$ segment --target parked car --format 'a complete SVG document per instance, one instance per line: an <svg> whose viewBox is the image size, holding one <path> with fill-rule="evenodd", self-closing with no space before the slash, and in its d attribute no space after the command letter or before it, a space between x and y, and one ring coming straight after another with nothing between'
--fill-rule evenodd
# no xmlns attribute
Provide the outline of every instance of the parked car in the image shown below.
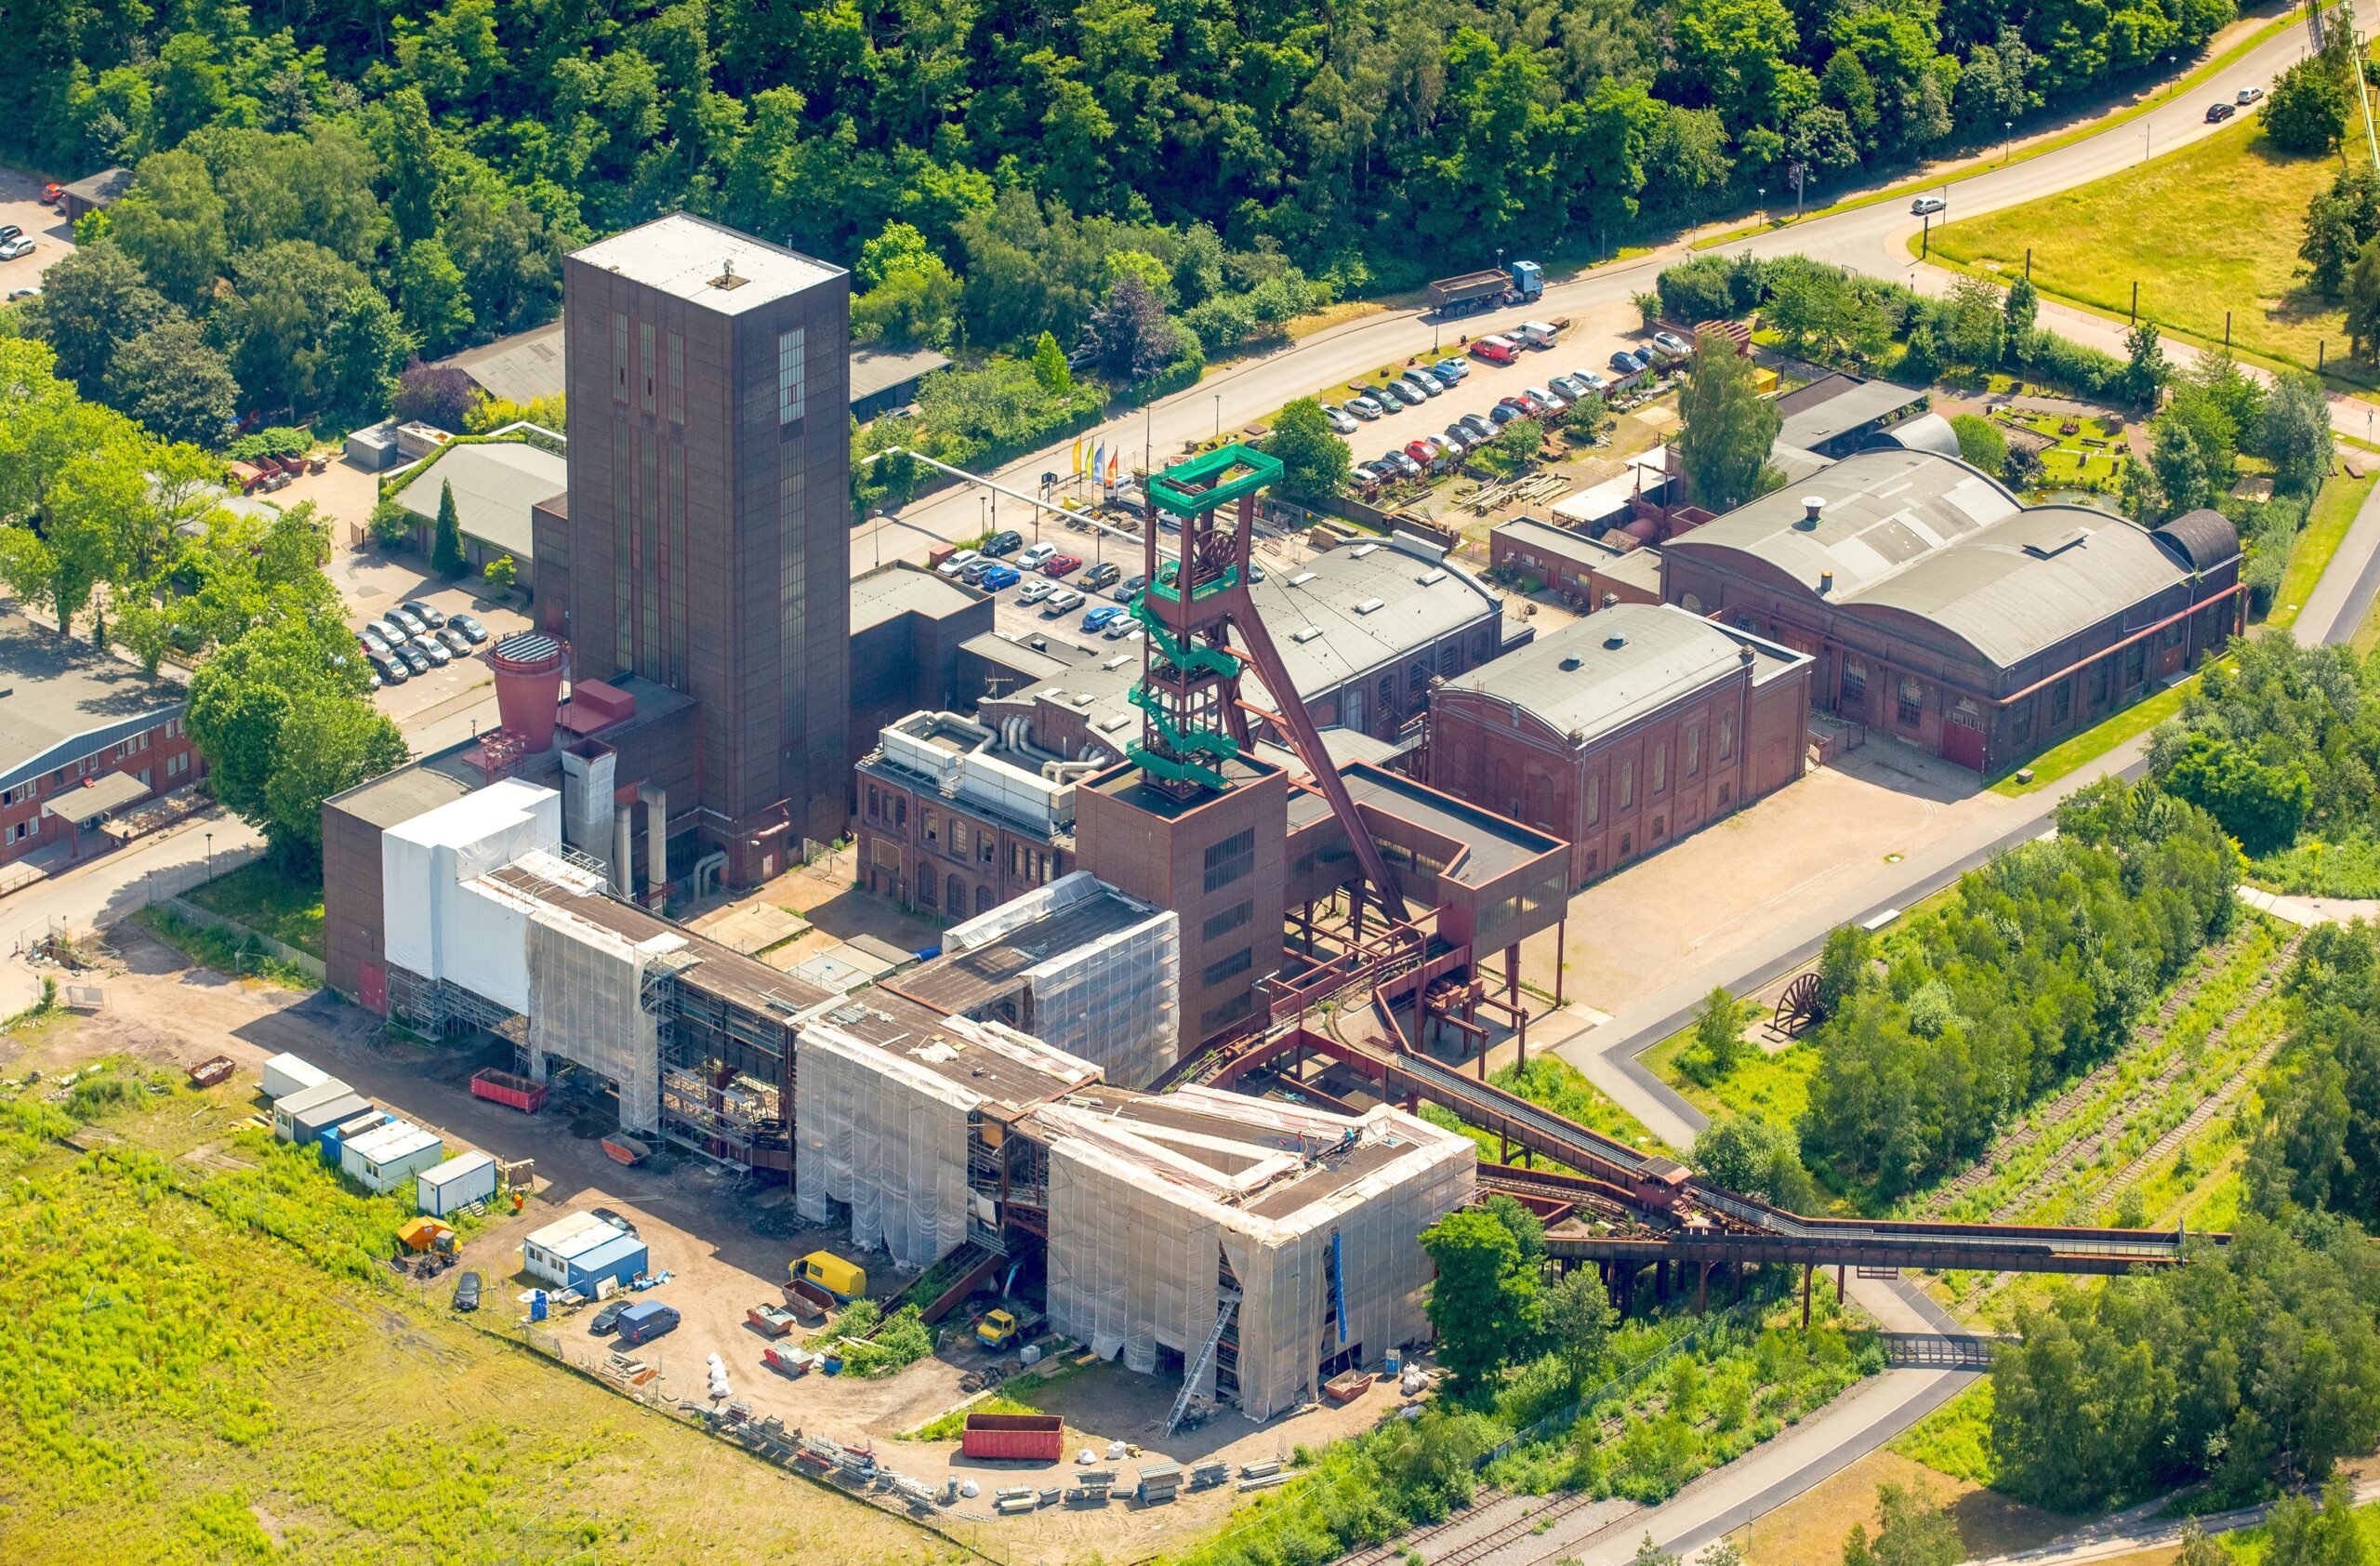
<svg viewBox="0 0 2380 1566"><path fill-rule="evenodd" d="M411 644L420 649L434 667L444 667L452 661L453 654L443 644L436 640L431 633L425 632L414 640Z"/></svg>
<svg viewBox="0 0 2380 1566"><path fill-rule="evenodd" d="M948 578L957 578L971 564L982 558L981 551L971 548L958 551L948 557L936 568L939 575Z"/></svg>
<svg viewBox="0 0 2380 1566"><path fill-rule="evenodd" d="M1080 568L1083 563L1080 557L1073 554L1061 553L1053 556L1042 565L1041 570L1050 577L1063 577Z"/></svg>
<svg viewBox="0 0 2380 1566"><path fill-rule="evenodd" d="M1492 437L1497 425L1486 415L1478 412L1463 415L1459 422L1475 436L1483 440Z"/></svg>
<svg viewBox="0 0 2380 1566"><path fill-rule="evenodd" d="M1058 583L1045 577L1025 582L1015 601L1022 605L1028 605L1039 603L1060 590Z"/></svg>
<svg viewBox="0 0 2380 1566"><path fill-rule="evenodd" d="M2263 86L2250 86L2241 88L2238 91L2235 100L2238 105L2243 107L2250 105L2263 99L2266 95Z"/></svg>
<svg viewBox="0 0 2380 1566"><path fill-rule="evenodd" d="M1084 595L1074 590L1062 588L1042 602L1041 611L1044 617L1056 617L1066 614L1085 602Z"/></svg>
<svg viewBox="0 0 2380 1566"><path fill-rule="evenodd" d="M589 1211L589 1215L608 1224L628 1236L636 1237L639 1232L635 1224L625 1215L613 1209L600 1206Z"/></svg>
<svg viewBox="0 0 2380 1566"><path fill-rule="evenodd" d="M0 244L17 239L22 235L23 231L20 225L12 224L0 224Z"/></svg>
<svg viewBox="0 0 2380 1566"><path fill-rule="evenodd" d="M1106 640L1128 642L1139 639L1144 633L1144 628L1138 620L1129 617L1111 623L1104 634Z"/></svg>
<svg viewBox="0 0 2380 1566"><path fill-rule="evenodd" d="M43 205L54 206L60 200L63 192L63 186L57 182L45 183L41 199Z"/></svg>
<svg viewBox="0 0 2380 1566"><path fill-rule="evenodd" d="M2206 122L2212 124L2223 122L2234 116L2238 111L2236 103L2226 101L2219 101L2209 106L2205 114ZM10 259L7 246L0 245L0 259Z"/></svg>
<svg viewBox="0 0 2380 1566"><path fill-rule="evenodd" d="M1337 433L1343 434L1354 432L1358 427L1357 420L1338 404L1321 404L1321 409L1331 429Z"/></svg>
<svg viewBox="0 0 2380 1566"><path fill-rule="evenodd" d="M1552 378L1548 383L1549 389L1562 397L1566 403L1576 402L1586 394L1587 388L1567 374Z"/></svg>
<svg viewBox="0 0 2380 1566"><path fill-rule="evenodd" d="M988 539L983 547L983 552L998 557L1015 552L1023 547L1024 542L1022 534L1015 530L1002 530Z"/></svg>
<svg viewBox="0 0 2380 1566"><path fill-rule="evenodd" d="M1119 582L1112 591L1112 596L1120 601L1128 601L1144 590L1147 579L1144 574L1136 573Z"/></svg>
<svg viewBox="0 0 2380 1566"><path fill-rule="evenodd" d="M983 575L998 562L989 555L979 555L976 559L968 563L958 574L959 580L969 585L980 585Z"/></svg>
<svg viewBox="0 0 2380 1566"><path fill-rule="evenodd" d="M627 1297L618 1297L604 1305L588 1322L588 1332L597 1336L608 1335L615 1331L620 1315L629 1307L632 1300Z"/></svg>
<svg viewBox="0 0 2380 1566"><path fill-rule="evenodd" d="M1120 568L1111 563L1101 562L1092 565L1080 579L1079 585L1088 589L1099 589L1119 579L1122 575Z"/></svg>
<svg viewBox="0 0 2380 1566"><path fill-rule="evenodd" d="M1432 376L1412 375L1399 378L1395 384L1397 389L1411 398L1418 392L1421 402L1443 394L1446 388Z"/></svg>
<svg viewBox="0 0 2380 1566"><path fill-rule="evenodd" d="M1667 354L1676 357L1688 357L1693 352L1693 345L1680 334L1665 330L1654 332L1653 341L1656 346Z"/></svg>
<svg viewBox="0 0 2380 1566"><path fill-rule="evenodd" d="M1374 485L1387 482L1393 473L1383 471L1383 465L1371 461L1351 462L1350 474L1361 485Z"/></svg>
<svg viewBox="0 0 2380 1566"><path fill-rule="evenodd" d="M1016 585L1022 578L1022 573L1012 566L1003 564L996 564L987 568L978 580L977 585L986 591L997 592Z"/></svg>
<svg viewBox="0 0 2380 1566"><path fill-rule="evenodd" d="M1527 417L1523 408L1515 404L1508 401L1500 403L1488 411L1488 418L1498 427Z"/></svg>
<svg viewBox="0 0 2380 1566"><path fill-rule="evenodd" d="M1588 390L1601 392L1609 384L1604 376L1589 370L1580 369L1569 372L1569 378Z"/></svg>
<svg viewBox="0 0 2380 1566"><path fill-rule="evenodd" d="M1410 397L1393 384L1370 389L1369 395L1390 413L1401 411L1423 399L1417 393Z"/></svg>
<svg viewBox="0 0 2380 1566"><path fill-rule="evenodd" d="M1525 392L1503 399L1501 405L1508 405L1515 409L1521 416L1534 418L1545 410L1545 405Z"/></svg>
<svg viewBox="0 0 2380 1566"><path fill-rule="evenodd" d="M384 617L368 623L364 630L378 636L387 646L392 648L409 639L409 633L403 630Z"/></svg>
<svg viewBox="0 0 2380 1566"><path fill-rule="evenodd" d="M472 616L465 613L458 613L449 617L448 625L458 630L469 644L476 645L483 644L489 639L490 634L483 624Z"/></svg>
<svg viewBox="0 0 2380 1566"><path fill-rule="evenodd" d="M1117 605L1103 605L1093 608L1085 614L1078 628L1085 632L1100 631L1128 612L1124 607Z"/></svg>
<svg viewBox="0 0 2380 1566"><path fill-rule="evenodd" d="M481 1302L483 1283L482 1274L476 1270L467 1270L460 1276L452 1297L452 1307L458 1311L477 1311Z"/></svg>
<svg viewBox="0 0 2380 1566"><path fill-rule="evenodd" d="M1535 405L1536 411L1540 412L1554 410L1566 405L1567 401L1545 387L1531 387L1525 389L1524 394L1527 400Z"/></svg>
<svg viewBox="0 0 2380 1566"><path fill-rule="evenodd" d="M1357 419L1368 422L1377 420L1386 411L1377 400L1368 394L1351 397L1344 405L1345 410Z"/></svg>
<svg viewBox="0 0 2380 1566"><path fill-rule="evenodd" d="M357 633L359 641L369 653L386 655L390 648L390 642L372 626L368 625Z"/></svg>
<svg viewBox="0 0 2380 1566"><path fill-rule="evenodd" d="M440 628L433 634L434 638L444 644L452 654L459 657L468 655L471 644L462 632L450 624Z"/></svg>
<svg viewBox="0 0 2380 1566"><path fill-rule="evenodd" d="M1444 438L1450 450L1458 456L1466 454L1479 445L1482 437L1462 424L1457 423L1447 427Z"/></svg>
<svg viewBox="0 0 2380 1566"><path fill-rule="evenodd" d="M386 612L384 618L390 623L399 628L407 638L420 635L428 629L425 623L408 610L402 608L395 608Z"/></svg>
<svg viewBox="0 0 2380 1566"><path fill-rule="evenodd" d="M681 1323L680 1312L672 1307L647 1300L632 1305L623 1312L615 1330L620 1341L630 1346L641 1345L673 1330Z"/></svg>
<svg viewBox="0 0 2380 1566"><path fill-rule="evenodd" d="M1468 348L1471 356L1494 365L1509 365L1518 358L1518 351L1512 343L1502 338L1489 337L1476 340Z"/></svg>
<svg viewBox="0 0 2380 1566"><path fill-rule="evenodd" d="M406 601L403 607L421 622L426 629L434 630L441 628L446 623L446 616L423 601Z"/></svg>
<svg viewBox="0 0 2380 1566"><path fill-rule="evenodd" d="M1646 364L1629 351L1623 349L1613 353L1609 361L1611 367L1624 377L1638 374L1646 368Z"/></svg>
<svg viewBox="0 0 2380 1566"><path fill-rule="evenodd" d="M1037 543L1022 551L1017 556L1014 564L1021 570L1038 569L1058 553L1058 546L1051 543Z"/></svg>
<svg viewBox="0 0 2380 1566"><path fill-rule="evenodd" d="M35 243L32 237L21 236L0 243L0 261L13 260L31 254L35 248Z"/></svg>
<svg viewBox="0 0 2380 1566"><path fill-rule="evenodd" d="M1434 367L1437 372L1457 381L1465 378L1469 373L1468 363L1461 357L1448 357L1438 362Z"/></svg>
<svg viewBox="0 0 2380 1566"><path fill-rule="evenodd" d="M1421 465L1400 448L1383 454L1382 460L1390 464L1401 477L1408 480L1421 477L1424 471Z"/></svg>
<svg viewBox="0 0 2380 1566"><path fill-rule="evenodd" d="M404 683L411 675L404 665L390 651L366 654L373 668L384 684L391 685Z"/></svg>
<svg viewBox="0 0 2380 1566"><path fill-rule="evenodd" d="M1457 378L1448 374L1439 366L1428 365L1412 372L1415 377L1435 384L1443 390L1451 390L1457 385Z"/></svg>
<svg viewBox="0 0 2380 1566"><path fill-rule="evenodd" d="M41 297L42 289L36 285L11 289L6 296L6 302L12 304Z"/></svg>
<svg viewBox="0 0 2380 1566"><path fill-rule="evenodd" d="M1417 463L1426 467L1438 461L1441 456L1441 448L1427 439L1417 439L1403 448L1405 454Z"/></svg>
<svg viewBox="0 0 2380 1566"><path fill-rule="evenodd" d="M1943 212L1947 207L1947 200L1943 195L1921 195L1911 202L1911 214L1923 217Z"/></svg>
<svg viewBox="0 0 2380 1566"><path fill-rule="evenodd" d="M416 675L428 673L433 666L428 655L413 643L408 641L394 645L391 650L392 656L400 659L411 673Z"/></svg>

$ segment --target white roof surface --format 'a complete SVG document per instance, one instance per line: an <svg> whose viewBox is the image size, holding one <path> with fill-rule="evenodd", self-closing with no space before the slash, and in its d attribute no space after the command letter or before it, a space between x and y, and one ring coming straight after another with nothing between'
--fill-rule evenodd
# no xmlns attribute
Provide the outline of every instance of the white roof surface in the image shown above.
<svg viewBox="0 0 2380 1566"><path fill-rule="evenodd" d="M842 276L841 269L686 213L673 213L575 251L573 259L619 273L631 280L723 314L735 315ZM734 286L718 286L724 267L744 282Z"/></svg>
<svg viewBox="0 0 2380 1566"><path fill-rule="evenodd" d="M605 1220L590 1213L578 1213L568 1215L527 1236L524 1242L567 1260L579 1256L623 1235L623 1231Z"/></svg>
<svg viewBox="0 0 2380 1566"><path fill-rule="evenodd" d="M441 1145L443 1139L434 1133L403 1120L396 1120L374 1128L346 1144L345 1150L368 1162L385 1163L403 1159L426 1148Z"/></svg>
<svg viewBox="0 0 2380 1566"><path fill-rule="evenodd" d="M443 1187L466 1176L494 1166L495 1160L486 1153L475 1151L458 1152L433 1168L419 1172L417 1177L434 1187Z"/></svg>

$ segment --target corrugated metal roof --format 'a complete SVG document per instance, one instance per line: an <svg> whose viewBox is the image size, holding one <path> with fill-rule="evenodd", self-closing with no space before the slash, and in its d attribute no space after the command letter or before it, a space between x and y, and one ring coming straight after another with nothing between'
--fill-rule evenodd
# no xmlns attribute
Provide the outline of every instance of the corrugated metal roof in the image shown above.
<svg viewBox="0 0 2380 1566"><path fill-rule="evenodd" d="M567 488L566 459L522 442L504 441L450 446L398 493L399 503L415 515L433 523L439 511L443 488L452 487L460 532L524 561L533 560L532 506Z"/></svg>
<svg viewBox="0 0 2380 1566"><path fill-rule="evenodd" d="M1778 440L1780 444L1815 450L1844 431L1896 414L1924 402L1927 392L1886 381L1872 380L1837 372L1823 377L1778 398L1775 404L1783 419Z"/></svg>
<svg viewBox="0 0 2380 1566"><path fill-rule="evenodd" d="M562 323L559 317L551 323L456 352L440 363L461 370L493 397L522 404L562 395L567 391Z"/></svg>
<svg viewBox="0 0 2380 1566"><path fill-rule="evenodd" d="M1751 556L1842 608L1874 606L1898 610L1937 623L2006 669L2185 579L2185 574L2146 530L2124 519L2077 505L2025 507L2001 484L1958 459L1923 451L1880 448L1854 454L1811 479L1772 493L1671 541L1670 550L1690 555L1738 552ZM1810 498L1822 502L1816 526L1802 525Z"/></svg>
<svg viewBox="0 0 2380 1566"><path fill-rule="evenodd" d="M1541 720L1557 734L1586 743L1741 672L1744 643L1709 621L1674 606L1623 604L1604 608L1505 655L1452 683L1458 687L1504 699Z"/></svg>
<svg viewBox="0 0 2380 1566"><path fill-rule="evenodd" d="M182 710L186 691L169 672L152 679L135 664L73 637L60 637L14 614L0 615L0 784L13 785L58 768L164 722Z"/></svg>
<svg viewBox="0 0 2380 1566"><path fill-rule="evenodd" d="M1251 601L1273 635L1298 697L1309 699L1491 617L1499 611L1500 597L1466 571L1438 559L1387 544L1333 549L1310 557L1293 575L1274 574L1250 587ZM1308 625L1322 630L1322 636L1298 641L1291 634Z"/></svg>
<svg viewBox="0 0 2380 1566"><path fill-rule="evenodd" d="M900 352L856 346L851 353L849 370L851 401L857 403L904 382L949 366L950 361L945 355L929 349Z"/></svg>

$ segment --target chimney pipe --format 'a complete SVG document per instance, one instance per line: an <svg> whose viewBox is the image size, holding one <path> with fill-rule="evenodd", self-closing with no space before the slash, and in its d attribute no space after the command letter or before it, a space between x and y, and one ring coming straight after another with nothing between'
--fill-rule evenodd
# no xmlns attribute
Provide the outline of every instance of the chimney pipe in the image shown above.
<svg viewBox="0 0 2380 1566"><path fill-rule="evenodd" d="M647 895L656 908L665 896L669 879L667 867L667 791L657 784L642 783L639 785L639 797L644 807L648 842Z"/></svg>
<svg viewBox="0 0 2380 1566"><path fill-rule="evenodd" d="M1809 495L1802 498L1802 503L1805 512L1797 524L1802 530L1813 530L1818 526L1826 502L1824 497L1819 495Z"/></svg>
<svg viewBox="0 0 2380 1566"><path fill-rule="evenodd" d="M1821 571L1818 591L1820 597L1830 595L1834 587L1834 573L1831 570Z"/></svg>

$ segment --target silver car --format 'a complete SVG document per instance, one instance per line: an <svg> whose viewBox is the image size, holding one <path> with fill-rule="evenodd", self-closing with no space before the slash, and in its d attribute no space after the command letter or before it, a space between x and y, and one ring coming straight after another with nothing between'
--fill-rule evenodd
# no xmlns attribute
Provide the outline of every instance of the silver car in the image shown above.
<svg viewBox="0 0 2380 1566"><path fill-rule="evenodd" d="M1358 429L1358 423L1346 410L1337 405L1324 404L1320 405L1327 421L1334 431L1341 434L1352 433Z"/></svg>
<svg viewBox="0 0 2380 1566"><path fill-rule="evenodd" d="M1364 421L1373 421L1382 418L1385 410L1379 402L1368 395L1359 395L1350 398L1344 405L1344 411Z"/></svg>
<svg viewBox="0 0 2380 1566"><path fill-rule="evenodd" d="M1395 388L1417 405L1424 400L1443 394L1445 389L1435 378L1416 375L1402 378L1394 383Z"/></svg>

